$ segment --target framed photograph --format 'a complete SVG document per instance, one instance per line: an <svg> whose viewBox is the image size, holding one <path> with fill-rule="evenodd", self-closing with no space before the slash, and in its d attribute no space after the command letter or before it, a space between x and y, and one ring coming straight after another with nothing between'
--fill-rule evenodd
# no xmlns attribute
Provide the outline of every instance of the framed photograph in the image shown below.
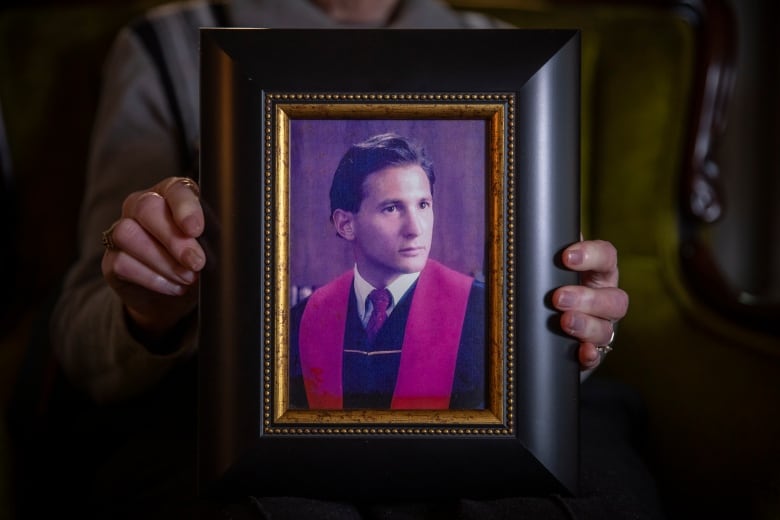
<svg viewBox="0 0 780 520"><path fill-rule="evenodd" d="M579 35L577 31L481 30L303 30L201 29L201 191L208 224L203 242L210 260L201 280L199 364L199 483L202 494L217 497L292 495L331 499L419 499L576 494L578 487L578 344L561 332L548 296L556 287L577 282L576 274L561 268L558 255L579 237Z"/></svg>

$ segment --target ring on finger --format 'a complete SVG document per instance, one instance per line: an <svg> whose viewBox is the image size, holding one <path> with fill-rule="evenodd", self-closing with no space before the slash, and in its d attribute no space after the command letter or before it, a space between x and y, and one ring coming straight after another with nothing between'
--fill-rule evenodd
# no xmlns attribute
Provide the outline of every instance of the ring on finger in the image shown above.
<svg viewBox="0 0 780 520"><path fill-rule="evenodd" d="M191 179L186 177L177 177L174 181L170 182L164 189L162 194L163 198L167 196L167 192L176 184L181 184L187 187L194 193L196 197L200 198L200 190L198 184Z"/></svg>
<svg viewBox="0 0 780 520"><path fill-rule="evenodd" d="M613 350L612 345L615 339L615 330L613 325L613 327L609 341L605 344L599 345L595 347L599 354L603 356L607 354Z"/></svg>
<svg viewBox="0 0 780 520"><path fill-rule="evenodd" d="M112 234L119 221L115 221L110 227L102 232L101 242L104 247L106 251L112 251L118 249L114 243Z"/></svg>

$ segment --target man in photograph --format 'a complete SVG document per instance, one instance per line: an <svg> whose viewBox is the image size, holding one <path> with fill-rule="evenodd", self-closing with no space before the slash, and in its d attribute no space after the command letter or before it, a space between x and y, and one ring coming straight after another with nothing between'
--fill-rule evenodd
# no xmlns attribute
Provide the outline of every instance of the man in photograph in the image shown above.
<svg viewBox="0 0 780 520"><path fill-rule="evenodd" d="M429 259L434 228L434 168L423 148L411 140L391 133L378 135L352 146L342 158L334 174L330 192L331 220L338 235L352 244L355 267L320 288L292 310L290 337L290 407L300 409L481 409L485 407L485 291L483 283Z"/></svg>

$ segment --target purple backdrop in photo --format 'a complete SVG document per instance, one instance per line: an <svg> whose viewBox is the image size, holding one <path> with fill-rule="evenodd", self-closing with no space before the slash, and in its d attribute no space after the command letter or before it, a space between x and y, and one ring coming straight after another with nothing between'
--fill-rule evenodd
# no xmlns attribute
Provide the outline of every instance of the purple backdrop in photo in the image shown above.
<svg viewBox="0 0 780 520"><path fill-rule="evenodd" d="M349 243L338 237L329 219L329 190L333 174L342 156L350 146L380 133L393 132L418 141L425 147L433 163L436 176L434 191L435 223L431 257L465 274L482 276L485 246L486 124L485 120L377 120L371 119L349 120L290 120L290 281L293 288L322 285L353 266L354 260Z"/></svg>

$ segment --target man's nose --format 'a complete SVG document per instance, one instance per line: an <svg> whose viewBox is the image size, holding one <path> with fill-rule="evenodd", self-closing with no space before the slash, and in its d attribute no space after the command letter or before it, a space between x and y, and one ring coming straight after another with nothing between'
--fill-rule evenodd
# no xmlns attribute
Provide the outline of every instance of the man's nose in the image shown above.
<svg viewBox="0 0 780 520"><path fill-rule="evenodd" d="M417 210L411 210L407 212L404 221L404 226L403 231L406 236L417 236L421 234L423 230L424 224L422 215Z"/></svg>

